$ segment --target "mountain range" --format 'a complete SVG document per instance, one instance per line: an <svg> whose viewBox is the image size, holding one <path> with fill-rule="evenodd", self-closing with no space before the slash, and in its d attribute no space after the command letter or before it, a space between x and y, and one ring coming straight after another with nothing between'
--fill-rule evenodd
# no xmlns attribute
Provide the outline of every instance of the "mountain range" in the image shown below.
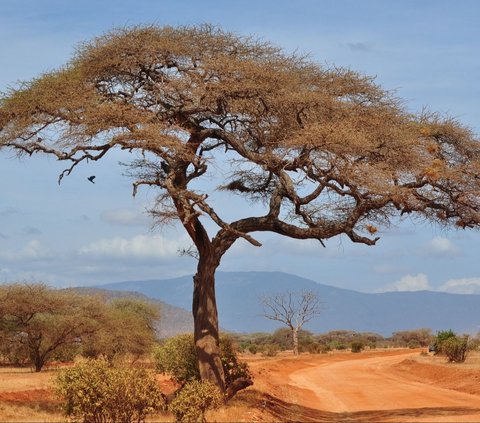
<svg viewBox="0 0 480 423"><path fill-rule="evenodd" d="M341 329L375 332L387 336L396 331L420 328L430 328L434 331L450 329L462 333L477 333L480 329L480 295L462 295L427 291L372 293L365 293L323 285L311 280L280 272L216 272L216 293L219 312L219 322L221 327L233 332L252 332L271 331L278 328L283 324L265 319L259 297L263 294L285 292L314 291L319 297L324 307L320 315L303 327L315 333ZM191 311L192 293L192 276L184 276L175 279L132 281L112 283L97 286L97 288L119 291L133 291L182 309ZM164 325L169 325L167 320Z"/></svg>

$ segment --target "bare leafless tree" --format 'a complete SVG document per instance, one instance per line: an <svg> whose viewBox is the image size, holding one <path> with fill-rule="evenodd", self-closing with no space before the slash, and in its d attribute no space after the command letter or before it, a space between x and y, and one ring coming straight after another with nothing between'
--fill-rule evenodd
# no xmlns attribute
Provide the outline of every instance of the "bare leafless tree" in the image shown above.
<svg viewBox="0 0 480 423"><path fill-rule="evenodd" d="M271 294L263 294L260 299L264 309L264 316L269 319L280 322L289 327L292 332L293 348L294 355L298 355L299 351L298 346L298 333L304 324L308 322L321 313L323 306L317 294L311 291L292 292L288 291L286 292Z"/></svg>
<svg viewBox="0 0 480 423"><path fill-rule="evenodd" d="M289 55L268 43L229 33L207 25L198 27L138 27L116 30L81 45L67 65L7 91L0 99L0 148L13 149L26 156L43 152L69 164L59 179L70 174L79 164L100 160L114 148L132 152L131 171L134 195L142 185L158 188L158 198L151 211L160 222L178 218L198 251L197 271L193 283L194 332L201 377L225 389L219 351L218 320L215 293L215 273L225 252L241 237L255 247L262 245L252 234L267 231L297 239L314 239L321 243L342 233L356 243L375 245L380 227L386 227L394 216L412 214L434 222L463 228L480 226L480 147L472 131L453 120L433 114L413 115L402 108L401 102L366 77L347 69L324 68L304 57ZM263 211L232 221L213 204L200 179L218 180L217 188L236 194L263 207ZM228 165L228 171L220 175L214 171L223 163ZM208 219L218 227L217 232L208 232Z"/></svg>

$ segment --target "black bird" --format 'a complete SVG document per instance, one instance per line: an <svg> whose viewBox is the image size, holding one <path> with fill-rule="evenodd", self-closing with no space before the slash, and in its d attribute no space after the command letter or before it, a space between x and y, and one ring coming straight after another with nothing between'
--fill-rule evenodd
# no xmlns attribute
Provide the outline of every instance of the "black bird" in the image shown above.
<svg viewBox="0 0 480 423"><path fill-rule="evenodd" d="M160 164L161 168L165 173L165 174L169 175L167 174L170 172L170 168L169 164L163 161Z"/></svg>
<svg viewBox="0 0 480 423"><path fill-rule="evenodd" d="M94 180L95 178L95 176L93 175L87 178L91 183L95 184Z"/></svg>

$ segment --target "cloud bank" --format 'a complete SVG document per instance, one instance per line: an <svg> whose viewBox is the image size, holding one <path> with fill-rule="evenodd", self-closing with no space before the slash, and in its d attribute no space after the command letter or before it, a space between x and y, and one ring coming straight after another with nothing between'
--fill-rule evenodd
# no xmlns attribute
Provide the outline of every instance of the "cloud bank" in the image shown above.
<svg viewBox="0 0 480 423"><path fill-rule="evenodd" d="M109 239L103 239L81 247L78 251L79 255L101 258L123 258L146 259L161 259L177 257L179 249L185 248L189 245L185 238L181 238L173 240L157 235L138 235L131 238L116 237Z"/></svg>
<svg viewBox="0 0 480 423"><path fill-rule="evenodd" d="M399 280L393 283L386 286L381 292L388 292L397 291L395 292L404 291L412 291L433 290L429 283L427 275L420 273L416 275L407 275L403 277Z"/></svg>

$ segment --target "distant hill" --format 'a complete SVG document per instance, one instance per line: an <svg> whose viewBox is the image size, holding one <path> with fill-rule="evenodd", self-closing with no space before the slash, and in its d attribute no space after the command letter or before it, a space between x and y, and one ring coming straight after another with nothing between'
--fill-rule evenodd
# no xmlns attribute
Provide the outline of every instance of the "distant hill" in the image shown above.
<svg viewBox="0 0 480 423"><path fill-rule="evenodd" d="M286 291L312 290L317 292L326 307L320 316L304 328L317 333L338 329L376 332L388 337L394 331L426 327L435 330L452 329L459 332L477 333L480 329L480 295L460 295L426 291L406 292L395 292L370 294L319 284L311 280L280 272L240 272L230 273L218 272L216 278L220 325L229 330L239 332L270 331L282 326L262 317L262 308L258 298L259 294ZM192 276L185 276L175 279L119 282L98 286L104 289L123 291L134 291L190 311L192 298Z"/></svg>
<svg viewBox="0 0 480 423"><path fill-rule="evenodd" d="M182 308L171 305L142 293L125 290L114 290L91 287L80 287L75 289L79 292L85 294L99 294L106 297L108 299L130 297L142 299L159 305L160 309L160 321L157 323L156 328L157 335L161 338L170 337L181 333L192 332L193 330L193 319L191 313Z"/></svg>

